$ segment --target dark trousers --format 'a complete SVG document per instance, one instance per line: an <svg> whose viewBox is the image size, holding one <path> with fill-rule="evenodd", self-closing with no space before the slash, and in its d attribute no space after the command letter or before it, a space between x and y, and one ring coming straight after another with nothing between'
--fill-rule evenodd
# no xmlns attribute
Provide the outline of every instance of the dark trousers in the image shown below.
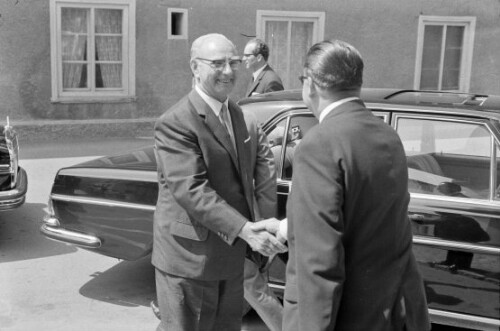
<svg viewBox="0 0 500 331"><path fill-rule="evenodd" d="M156 331L240 331L242 322L243 286L243 273L229 280L204 281L184 278L168 274L156 269L156 288L160 312L162 319Z"/></svg>

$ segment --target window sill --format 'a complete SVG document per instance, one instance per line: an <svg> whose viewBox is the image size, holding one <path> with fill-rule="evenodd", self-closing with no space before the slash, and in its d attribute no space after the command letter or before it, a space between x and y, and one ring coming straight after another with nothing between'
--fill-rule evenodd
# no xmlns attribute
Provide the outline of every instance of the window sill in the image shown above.
<svg viewBox="0 0 500 331"><path fill-rule="evenodd" d="M52 99L51 102L57 104L57 103L64 104L80 104L103 103L129 103L137 101L135 96L131 96L129 97L80 97L82 98L74 97L60 97L56 99Z"/></svg>

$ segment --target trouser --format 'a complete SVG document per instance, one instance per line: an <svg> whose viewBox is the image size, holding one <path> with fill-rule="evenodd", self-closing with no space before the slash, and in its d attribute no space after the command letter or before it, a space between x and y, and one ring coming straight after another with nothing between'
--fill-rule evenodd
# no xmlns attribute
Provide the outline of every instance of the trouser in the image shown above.
<svg viewBox="0 0 500 331"><path fill-rule="evenodd" d="M267 272L262 274L259 270L257 265L248 259L245 259L244 272L244 297L247 301L258 314L271 331L282 331L282 317L283 307L281 303L269 287L267 281Z"/></svg>
<svg viewBox="0 0 500 331"><path fill-rule="evenodd" d="M243 274L228 280L204 281L185 278L168 274L156 269L156 288L161 317L161 322L156 331L218 331L222 330L233 331L240 331L242 320L243 288Z"/></svg>

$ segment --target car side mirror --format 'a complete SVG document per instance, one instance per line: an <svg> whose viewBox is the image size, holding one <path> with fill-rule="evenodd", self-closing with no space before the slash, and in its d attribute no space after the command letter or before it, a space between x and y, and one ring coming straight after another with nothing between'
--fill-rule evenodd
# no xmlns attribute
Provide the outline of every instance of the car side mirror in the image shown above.
<svg viewBox="0 0 500 331"><path fill-rule="evenodd" d="M437 187L437 191L445 195L450 196L455 196L461 193L461 187L459 184L451 182L441 182Z"/></svg>

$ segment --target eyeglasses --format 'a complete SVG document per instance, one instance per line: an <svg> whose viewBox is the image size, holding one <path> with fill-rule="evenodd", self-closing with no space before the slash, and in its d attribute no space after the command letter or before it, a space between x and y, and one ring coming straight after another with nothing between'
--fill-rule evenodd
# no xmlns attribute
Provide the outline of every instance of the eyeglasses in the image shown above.
<svg viewBox="0 0 500 331"><path fill-rule="evenodd" d="M256 56L259 54L249 53L247 54L243 54L243 57L247 57Z"/></svg>
<svg viewBox="0 0 500 331"><path fill-rule="evenodd" d="M298 78L302 85L304 84L304 82L308 77L309 76L301 75L299 76L298 77Z"/></svg>
<svg viewBox="0 0 500 331"><path fill-rule="evenodd" d="M223 70L226 66L228 63L232 70L237 70L242 62L242 60L240 59L229 59L225 60L221 59L213 60L197 57L196 59L203 61L209 65L212 69L217 70Z"/></svg>

